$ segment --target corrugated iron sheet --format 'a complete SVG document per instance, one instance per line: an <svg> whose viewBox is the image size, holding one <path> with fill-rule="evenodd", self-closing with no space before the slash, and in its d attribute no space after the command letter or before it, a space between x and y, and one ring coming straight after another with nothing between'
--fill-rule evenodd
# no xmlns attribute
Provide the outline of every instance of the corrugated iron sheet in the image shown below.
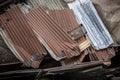
<svg viewBox="0 0 120 80"><path fill-rule="evenodd" d="M80 56L74 57L70 59L65 59L67 60L61 61L61 62L63 66L68 65L72 65L81 64L83 61L85 57L88 53L87 49L86 51L85 49L81 54Z"/></svg>
<svg viewBox="0 0 120 80"><path fill-rule="evenodd" d="M84 37L84 34L81 28L81 25L80 27L76 20L75 16L72 10L68 9L63 9L65 10L49 10L48 12L51 17L52 15L52 18L60 24L62 28L63 29L71 35L72 39L77 41L79 45L80 50L83 51L81 54L80 56L69 59L65 59L65 61L62 61L64 66L65 63L65 65L72 64L80 64L84 58L86 54L86 50L85 52L84 50L90 46L90 42L85 38L87 37Z"/></svg>
<svg viewBox="0 0 120 80"><path fill-rule="evenodd" d="M87 39L84 37L84 34L81 28L81 25L80 27L76 20L75 16L72 10L68 9L63 9L65 10L49 10L48 12L51 17L61 25L62 29L63 29L68 33L69 33L73 40L76 40L78 42L80 50L83 51L83 46L86 50L86 47L88 47L88 45L84 45L86 44L82 42ZM81 63L84 58L86 54L84 52L80 54L83 54L77 57L75 57L71 59L67 59L65 60L65 64L67 64L71 63L69 64L74 63L72 64L77 63Z"/></svg>
<svg viewBox="0 0 120 80"><path fill-rule="evenodd" d="M73 9L74 12L79 23L82 24L83 24L83 25L87 32L87 34L90 40L93 45L93 46L96 50L105 49L103 48L108 48L113 42L113 41L110 35L102 21L99 16L91 1L89 0L75 0L74 2L70 3L68 3L68 6L72 9Z"/></svg>
<svg viewBox="0 0 120 80"><path fill-rule="evenodd" d="M62 62L62 65L68 65L81 64L86 55L89 55L89 59L92 61L100 61L107 62L111 61L111 58L115 56L115 52L114 48L109 48L101 50L96 50L92 47L90 47L88 48L81 53L81 56L75 57L71 59L67 59Z"/></svg>
<svg viewBox="0 0 120 80"><path fill-rule="evenodd" d="M110 61L112 57L116 56L115 55L115 51L114 48L109 48L100 50L96 50L91 47L90 50L91 53L95 55L97 55L95 56L99 59L97 60L104 61Z"/></svg>
<svg viewBox="0 0 120 80"><path fill-rule="evenodd" d="M71 38L62 28L55 20L51 17L41 8L38 8L34 10L27 14L26 15L27 20L28 18L29 23L32 27L36 34L41 38L38 39L43 39L45 43L45 45L43 42L43 44L54 59L59 60L65 58L69 58L80 55L80 50L79 52L78 46L77 46L75 41L71 39ZM52 54L51 51L48 50L50 49L54 52ZM49 49L47 48L48 46L49 48Z"/></svg>
<svg viewBox="0 0 120 80"><path fill-rule="evenodd" d="M73 40L78 41L78 43L81 43L79 42L83 40L82 39L84 36L85 35L81 27L77 22L74 14L72 10L70 9L66 9L62 10L49 10L48 13L56 22L60 24L62 29L63 29L71 36Z"/></svg>
<svg viewBox="0 0 120 80"><path fill-rule="evenodd" d="M27 1L31 4L29 5L33 5L31 6L34 7L34 8L40 6L42 6L52 10L56 10L57 8L57 10L64 9L63 5L61 4L60 0L29 0Z"/></svg>
<svg viewBox="0 0 120 80"><path fill-rule="evenodd" d="M20 7L15 7L9 10L5 13L0 16L1 31L5 34L1 36L7 41L5 42L9 42L17 52L16 52L13 50L12 50L17 57L19 56L19 59L23 61L28 65L26 66L30 65L35 68L39 67L40 62L41 62L43 57L44 57L45 54L46 56L46 52L42 45L37 38L33 32L32 28L31 28L26 20L26 19L23 14L19 8Z"/></svg>
<svg viewBox="0 0 120 80"><path fill-rule="evenodd" d="M51 17L56 21L58 22L56 23L59 23L63 29L67 32L68 32L74 29L79 27L79 25L76 20L75 16L72 10L68 9L63 9L65 10L49 10L48 12Z"/></svg>

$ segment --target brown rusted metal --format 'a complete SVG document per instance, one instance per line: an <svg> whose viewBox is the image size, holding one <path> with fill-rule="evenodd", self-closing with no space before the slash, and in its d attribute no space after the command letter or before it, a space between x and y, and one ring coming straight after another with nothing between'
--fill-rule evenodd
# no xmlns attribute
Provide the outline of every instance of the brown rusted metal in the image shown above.
<svg viewBox="0 0 120 80"><path fill-rule="evenodd" d="M59 59L60 57L59 61L60 60L64 58L72 58L72 57L80 55L80 52L78 48L77 43L73 40L71 38L59 24L41 8L38 8L34 10L27 14L26 15L27 20L28 18L29 23L32 27L33 29L37 34L37 35L41 36L50 48ZM57 58L53 57L54 59L58 60ZM53 55L52 53L51 55ZM50 51L49 52L50 54Z"/></svg>
<svg viewBox="0 0 120 80"><path fill-rule="evenodd" d="M62 29L63 29L68 33L69 33L73 40L75 40L79 42L80 41L82 40L80 40L84 35L83 31L81 27L77 22L74 14L72 10L70 9L65 9L63 10L49 10L48 13L56 22L60 24Z"/></svg>
<svg viewBox="0 0 120 80"><path fill-rule="evenodd" d="M88 47L87 49L82 52L80 56L71 58L72 59L67 59L62 62L62 65L70 65L81 64L86 55L89 55L90 61L97 61L110 62L112 57L116 56L115 55L115 51L114 48L109 48L100 50L96 50L92 47Z"/></svg>
<svg viewBox="0 0 120 80"><path fill-rule="evenodd" d="M90 46L90 50L92 54L97 55L95 56L99 59L97 60L104 61L110 61L112 57L116 56L115 55L115 51L114 48L109 48L100 50L96 50L91 47Z"/></svg>
<svg viewBox="0 0 120 80"><path fill-rule="evenodd" d="M0 16L0 18L1 22L0 22L3 29L3 30L7 36L6 40L11 41L12 44L19 54L20 58L21 56L23 60L26 64L27 62L27 66L29 63L31 67L32 64L32 67L36 68L39 67L40 62L41 62L43 57L44 57L45 54L46 56L46 52L42 45L37 38L32 30L32 29L26 20L26 19L21 11L18 6L16 7L15 7L9 10L5 13ZM41 58L36 60L31 60L33 55L39 55L37 56ZM15 52L14 54L16 54Z"/></svg>
<svg viewBox="0 0 120 80"><path fill-rule="evenodd" d="M62 62L62 66L63 64L64 66L67 65L73 65L80 64L84 61L83 60L88 53L87 49L86 51L85 49L82 53L81 51L81 55L76 57L70 58L72 59L67 59Z"/></svg>
<svg viewBox="0 0 120 80"><path fill-rule="evenodd" d="M70 9L66 9L62 10L49 10L48 12L51 17L58 23L60 24L63 29L67 32L79 27L79 25L76 20L75 16L72 10Z"/></svg>

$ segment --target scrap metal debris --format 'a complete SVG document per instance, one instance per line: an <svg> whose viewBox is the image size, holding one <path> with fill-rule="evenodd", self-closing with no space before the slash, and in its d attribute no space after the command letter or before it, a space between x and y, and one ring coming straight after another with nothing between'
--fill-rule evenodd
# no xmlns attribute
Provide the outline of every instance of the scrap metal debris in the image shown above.
<svg viewBox="0 0 120 80"><path fill-rule="evenodd" d="M53 52L52 54L45 45L46 44L43 44L46 48L50 54L53 58L59 61L61 59L66 58L70 58L75 56L80 55L80 51L76 42L73 40L71 38L64 30L65 29L62 29L61 25L60 25L52 18L41 8L36 8L38 9L35 9L29 13L25 15L27 16L26 17L29 23L38 37L40 41L41 41L39 37L39 36L46 42L49 47Z"/></svg>
<svg viewBox="0 0 120 80"><path fill-rule="evenodd" d="M96 77L97 78L92 80L100 79L98 80L104 80L108 78L108 76L113 80L119 79L119 77L112 77L111 75L119 74L119 72L120 68L109 69L103 68L107 65L108 67L111 62L111 58L113 58L116 54L115 48L110 45L114 42L113 41L110 35L99 16L91 1L89 0L65 0L62 2L59 0L19 0L23 2L25 2L16 6L17 5L11 5L12 1L13 0L8 1L10 2L8 6L4 8L0 6L0 10L2 10L0 17L0 34L2 37L5 43L11 51L16 57L19 61L23 63L17 63L4 65L0 65L0 80L9 79L13 79L9 76L11 76L16 79L21 77L25 77L27 78L31 76L35 78L35 80L39 80L43 77L49 78L50 80L54 80L53 77L58 80L60 80L56 78L56 76L62 80L66 80L65 76L67 75L69 76L69 80L73 80L71 74L74 73L75 78L73 79L77 80L79 79L83 80L86 80L86 76L88 77L87 80L89 80L88 78L92 78ZM46 66L49 61L50 63L59 67L53 67ZM44 65L48 68L46 69L41 69L41 65ZM63 6L63 3L69 6L69 8ZM51 63L53 62L52 61L60 63L58 64ZM11 70L5 68L9 68L7 66L11 66ZM13 66L17 66L17 68L13 69ZM18 0L18 2L14 2L15 4L19 2L20 1ZM37 69L32 69L34 68L39 68ZM7 70L2 70L2 69L6 69ZM78 76L78 75L82 75L83 76ZM45 62L48 61L47 63Z"/></svg>
<svg viewBox="0 0 120 80"><path fill-rule="evenodd" d="M113 42L113 41L110 34L109 33L106 28L99 16L91 1L89 0L75 0L74 2L70 3L68 3L69 8L73 9L73 10L75 14L79 24L83 24L83 25L87 32L87 34L90 40L93 45L93 46L96 50L105 49L103 48L108 48Z"/></svg>

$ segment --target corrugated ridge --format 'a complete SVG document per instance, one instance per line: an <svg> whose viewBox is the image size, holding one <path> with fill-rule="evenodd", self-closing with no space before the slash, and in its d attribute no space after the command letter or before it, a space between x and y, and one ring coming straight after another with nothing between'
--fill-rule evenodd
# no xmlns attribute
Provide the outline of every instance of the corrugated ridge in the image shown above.
<svg viewBox="0 0 120 80"><path fill-rule="evenodd" d="M30 55L31 57L29 58L29 61L31 61L31 59L30 59L33 55L38 55L38 57L41 57L46 54L46 52L41 43L39 41L33 32L31 28L27 22L25 18L20 10L19 7L15 7L9 10L8 12L5 13L6 13L0 16L1 24L2 24L2 26L9 36L12 42L13 42L14 47L16 47L20 55L22 56L24 59L28 59L27 57L27 55ZM22 53L22 51L19 51L23 49L26 51L26 54ZM18 50L18 48L19 48L20 50ZM28 60L25 60L25 61L28 61ZM36 65L39 65L39 64L36 64ZM16 47L17 45L18 47ZM20 49L21 47L22 49ZM24 56L24 57L23 56ZM41 61L40 61L41 62Z"/></svg>
<svg viewBox="0 0 120 80"><path fill-rule="evenodd" d="M38 8L34 10L27 14L26 13L26 17L34 30L42 37L54 52L58 57L65 57L69 58L80 55L80 53L78 47L74 46L76 43L76 42L72 40L68 34L62 29L60 25L58 25L58 23L52 18L41 8Z"/></svg>
<svg viewBox="0 0 120 80"><path fill-rule="evenodd" d="M87 50L83 50L85 51L81 53L81 56L75 57L71 59L67 59L64 61L64 65L78 64L82 63L82 62L84 58L87 54L92 55L92 57L98 61L102 61L106 62L111 60L111 58L115 56L115 52L114 48L109 48L101 50L98 50L98 51L93 48L94 47L89 47L89 51ZM91 59L91 61L92 61L92 60ZM94 59L94 61L95 61L95 60Z"/></svg>
<svg viewBox="0 0 120 80"><path fill-rule="evenodd" d="M37 6L42 6L46 7L51 10L55 10L64 9L63 5L61 4L60 0L28 0L34 8L39 7Z"/></svg>
<svg viewBox="0 0 120 80"><path fill-rule="evenodd" d="M79 25L76 20L75 16L72 10L68 9L63 9L65 10L49 10L49 15L55 19L53 20L56 20L66 32L73 30L75 28L79 27Z"/></svg>
<svg viewBox="0 0 120 80"><path fill-rule="evenodd" d="M115 56L115 52L114 48L109 48L100 50L96 50L91 47L90 49L93 54L95 54L98 59L102 61L108 61L113 57Z"/></svg>

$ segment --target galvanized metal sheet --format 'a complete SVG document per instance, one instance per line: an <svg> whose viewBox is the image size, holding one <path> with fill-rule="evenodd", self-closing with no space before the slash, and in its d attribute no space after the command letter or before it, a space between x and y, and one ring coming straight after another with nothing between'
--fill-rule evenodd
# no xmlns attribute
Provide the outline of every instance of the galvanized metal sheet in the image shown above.
<svg viewBox="0 0 120 80"><path fill-rule="evenodd" d="M75 14L79 24L83 24L83 25L85 28L87 32L87 34L89 38L92 43L94 48L97 50L104 49L104 48L108 48L113 42L113 41L108 31L100 18L96 10L90 0L77 0L71 3L68 3L68 5L72 10L73 8L73 10Z"/></svg>

